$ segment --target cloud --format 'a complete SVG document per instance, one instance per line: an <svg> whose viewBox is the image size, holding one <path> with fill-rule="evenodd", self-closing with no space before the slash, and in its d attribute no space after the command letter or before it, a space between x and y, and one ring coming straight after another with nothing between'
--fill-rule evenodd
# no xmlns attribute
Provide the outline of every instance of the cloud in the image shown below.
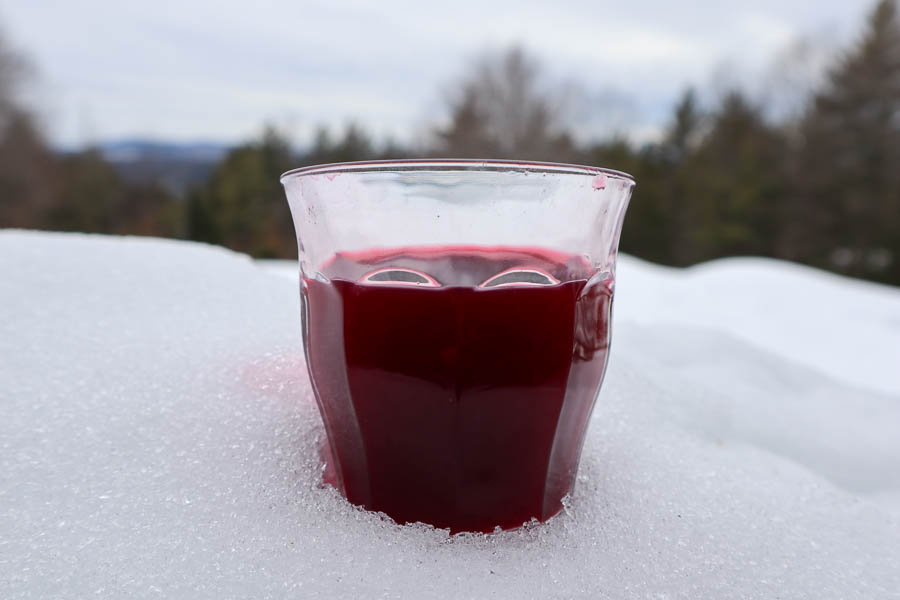
<svg viewBox="0 0 900 600"><path fill-rule="evenodd" d="M836 24L841 36L858 27L864 8L839 0L826 0L811 6L775 0L695 1L687 11L684 4L660 0L623 3L572 0L535 4L510 1L461 0L424 6L410 0L376 3L359 1L294 3L286 0L252 3L199 1L191 2L124 3L111 0L87 0L77 3L14 3L3 10L7 28L35 59L53 96L45 100L54 116L47 129L58 143L76 144L86 140L139 135L169 139L206 138L235 141L255 133L265 120L293 122L300 132L310 131L315 121L337 125L353 117L399 139L411 137L426 117L440 109L440 89L465 69L466 60L484 49L520 43L538 54L547 69L561 79L580 80L592 94L613 90L634 99L633 130L657 131L672 100L688 82L700 83L724 60L751 71L766 63L777 50L800 32Z"/></svg>

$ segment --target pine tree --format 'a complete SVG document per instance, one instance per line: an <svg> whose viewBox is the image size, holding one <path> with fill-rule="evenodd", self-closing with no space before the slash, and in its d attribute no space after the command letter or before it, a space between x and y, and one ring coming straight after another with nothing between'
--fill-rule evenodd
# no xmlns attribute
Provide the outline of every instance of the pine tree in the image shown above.
<svg viewBox="0 0 900 600"><path fill-rule="evenodd" d="M446 128L435 130L437 145L436 153L446 157L467 158L487 158L497 156L499 149L495 141L489 138L488 131L487 119L478 106L476 93L470 85L463 91L460 97L451 107L451 122Z"/></svg>
<svg viewBox="0 0 900 600"><path fill-rule="evenodd" d="M289 257L297 255L290 215L279 180L279 175L295 166L288 141L272 128L266 128L260 141L241 146L230 151L213 172L207 185L192 193L189 201L188 214L191 221L189 228L191 238L222 244L233 249L260 257Z"/></svg>
<svg viewBox="0 0 900 600"><path fill-rule="evenodd" d="M680 162L696 147L699 137L703 116L699 106L696 94L693 88L688 88L682 95L675 107L673 120L665 136L665 147L670 150L669 159L675 162Z"/></svg>
<svg viewBox="0 0 900 600"><path fill-rule="evenodd" d="M681 209L687 214L687 247L696 254L688 257L690 262L731 255L774 255L773 243L779 212L779 200L783 196L784 184L783 168L785 146L780 132L765 121L761 108L753 104L741 93L735 91L726 95L717 111L713 114L709 130L696 150L685 162L683 177L685 204Z"/></svg>
<svg viewBox="0 0 900 600"><path fill-rule="evenodd" d="M699 142L704 117L693 89L687 89L676 104L671 121L660 144L647 147L641 154L634 154L623 141L598 147L594 153L595 164L609 164L632 173L638 181L635 200L630 206L622 234L622 249L652 261L672 265L688 264L695 254L686 238L692 213L689 183L693 174L686 169L686 165Z"/></svg>
<svg viewBox="0 0 900 600"><path fill-rule="evenodd" d="M894 0L881 0L870 14L865 32L860 41L836 65L830 73L825 89L815 97L801 127L800 145L793 173L796 189L791 205L791 225L782 238L782 245L789 256L828 268L836 268L852 275L900 283L900 117L900 22Z"/></svg>

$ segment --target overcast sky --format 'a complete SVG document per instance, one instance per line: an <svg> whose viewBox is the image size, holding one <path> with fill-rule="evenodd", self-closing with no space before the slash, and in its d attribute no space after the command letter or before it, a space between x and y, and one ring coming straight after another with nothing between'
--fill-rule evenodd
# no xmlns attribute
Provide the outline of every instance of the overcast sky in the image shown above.
<svg viewBox="0 0 900 600"><path fill-rule="evenodd" d="M34 61L40 77L36 93L49 135L58 144L68 146L128 137L183 141L200 140L235 142L256 135L265 121L284 127L301 144L318 122L335 126L354 118L381 136L415 140L442 111L442 92L478 53L517 42L534 52L552 78L579 82L610 113L585 115L584 131L590 132L617 125L638 137L651 136L665 121L674 98L691 82L710 89L712 81L740 81L762 94L772 85L767 77L775 57L797 38L814 36L818 44L844 45L857 34L874 0L628 0L622 1L556 0L543 2L460 0L454 2L392 1L159 1L83 0L76 1L8 0L0 2L0 19L7 38Z"/></svg>

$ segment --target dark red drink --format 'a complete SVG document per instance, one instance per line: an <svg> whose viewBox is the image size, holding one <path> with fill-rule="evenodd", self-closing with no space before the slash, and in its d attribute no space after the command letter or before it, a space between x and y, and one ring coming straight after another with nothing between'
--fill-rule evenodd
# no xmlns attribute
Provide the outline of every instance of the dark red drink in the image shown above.
<svg viewBox="0 0 900 600"><path fill-rule="evenodd" d="M350 502L385 513L400 523L420 521L457 531L487 531L518 526L534 517L543 521L560 510L562 496L571 491L587 422L606 366L613 279L607 274L595 273L585 259L537 248L446 247L401 249L337 254L321 270L322 278L305 279L304 319L309 363L330 443L330 482L341 488Z"/></svg>

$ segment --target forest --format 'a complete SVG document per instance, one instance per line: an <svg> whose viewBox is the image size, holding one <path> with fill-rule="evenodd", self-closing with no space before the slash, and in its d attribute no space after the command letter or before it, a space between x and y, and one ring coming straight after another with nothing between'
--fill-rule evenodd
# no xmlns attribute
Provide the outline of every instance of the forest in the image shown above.
<svg viewBox="0 0 900 600"><path fill-rule="evenodd" d="M451 86L443 115L437 115L424 141L412 145L374 139L363 124L352 122L337 132L323 128L302 151L278 128L263 125L258 138L230 148L199 182L179 191L158 182L128 179L96 147L65 153L50 147L38 117L18 92L31 75L26 57L0 37L0 227L158 236L219 244L258 257L296 257L295 235L278 175L294 167L321 163L416 157L505 158L576 163L608 167L631 173L638 182L622 235L621 250L657 263L682 267L719 257L749 255L785 259L856 277L900 286L900 20L894 0L875 3L854 43L838 51L815 88L802 92L797 110L775 116L762 100L736 86L711 97L698 87L684 90L658 140L637 144L620 130L586 143L567 114L563 92L543 86L541 63L525 48L515 47L483 57Z"/></svg>

